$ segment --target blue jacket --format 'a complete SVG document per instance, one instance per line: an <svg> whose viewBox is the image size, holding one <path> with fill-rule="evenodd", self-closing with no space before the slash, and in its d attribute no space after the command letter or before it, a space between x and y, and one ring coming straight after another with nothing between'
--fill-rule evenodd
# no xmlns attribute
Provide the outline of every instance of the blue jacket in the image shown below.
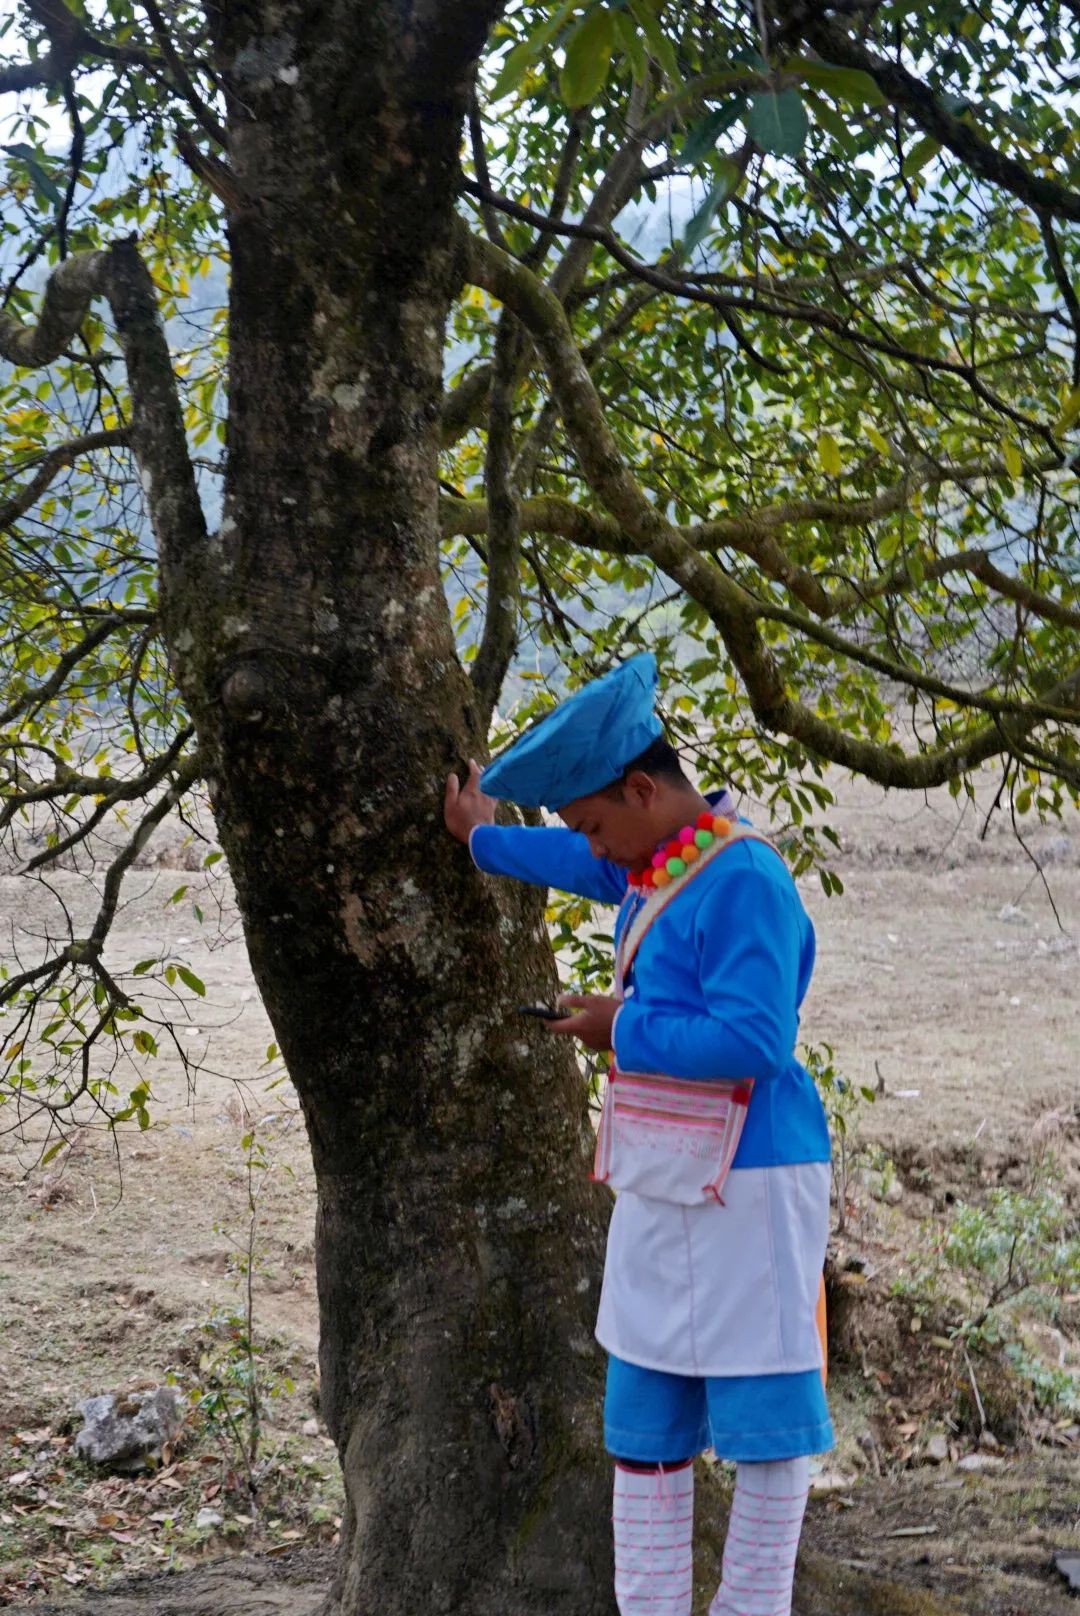
<svg viewBox="0 0 1080 1616"><path fill-rule="evenodd" d="M744 839L711 861L659 914L644 938L628 976L614 1031L616 1066L628 1072L659 1072L682 1078L754 1078L755 1084L744 1131L734 1162L734 1169L829 1160L828 1124L815 1084L794 1056L800 1008L811 977L815 953L814 931L788 869L771 848ZM622 906L616 924L616 943L635 905L624 868L592 856L585 836L562 828L477 826L470 837L471 854L480 870Z"/></svg>

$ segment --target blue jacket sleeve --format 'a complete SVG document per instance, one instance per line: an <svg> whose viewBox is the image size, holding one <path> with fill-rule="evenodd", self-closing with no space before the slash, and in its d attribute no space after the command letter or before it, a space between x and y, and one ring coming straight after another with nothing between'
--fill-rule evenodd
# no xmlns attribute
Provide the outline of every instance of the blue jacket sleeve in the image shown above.
<svg viewBox="0 0 1080 1616"><path fill-rule="evenodd" d="M469 846L474 862L484 873L508 876L527 883L551 887L608 904L620 904L628 887L626 869L591 855L586 837L564 828L478 825L470 833Z"/></svg>
<svg viewBox="0 0 1080 1616"><path fill-rule="evenodd" d="M694 937L704 1009L680 1010L675 1004L651 1003L635 997L624 1002L617 1013L612 1034L617 1065L628 1073L656 1072L682 1078L761 1079L777 1076L792 1059L797 1031L801 954L806 934L798 895L791 883L748 863L712 882L695 915Z"/></svg>

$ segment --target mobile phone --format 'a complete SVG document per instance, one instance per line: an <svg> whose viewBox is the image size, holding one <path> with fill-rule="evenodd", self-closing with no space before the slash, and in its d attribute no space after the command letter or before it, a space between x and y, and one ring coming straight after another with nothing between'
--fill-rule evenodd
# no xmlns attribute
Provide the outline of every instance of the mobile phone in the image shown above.
<svg viewBox="0 0 1080 1616"><path fill-rule="evenodd" d="M574 1012L566 1008L543 1005L520 1005L516 1008L520 1014L547 1021L561 1020L569 1018Z"/></svg>

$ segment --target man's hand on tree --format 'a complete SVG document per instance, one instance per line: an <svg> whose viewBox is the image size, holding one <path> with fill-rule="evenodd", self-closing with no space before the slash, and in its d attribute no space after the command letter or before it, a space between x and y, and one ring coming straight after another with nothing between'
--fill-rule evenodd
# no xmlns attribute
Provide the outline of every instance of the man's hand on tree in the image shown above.
<svg viewBox="0 0 1080 1616"><path fill-rule="evenodd" d="M598 1051L606 1051L612 1049L612 1029L615 1015L619 1007L619 1001L613 998L597 995L560 994L556 1005L578 1012L569 1018L544 1023L553 1034L575 1037L589 1048Z"/></svg>
<svg viewBox="0 0 1080 1616"><path fill-rule="evenodd" d="M480 766L470 758L466 782L462 786L453 772L447 778L444 802L444 819L447 829L460 841L467 844L472 830L477 824L494 824L496 799L485 795L480 789Z"/></svg>

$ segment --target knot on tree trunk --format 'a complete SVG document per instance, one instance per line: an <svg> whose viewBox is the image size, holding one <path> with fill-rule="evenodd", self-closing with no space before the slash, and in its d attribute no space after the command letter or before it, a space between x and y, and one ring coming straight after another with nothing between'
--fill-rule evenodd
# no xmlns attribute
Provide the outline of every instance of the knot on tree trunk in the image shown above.
<svg viewBox="0 0 1080 1616"><path fill-rule="evenodd" d="M245 661L227 671L222 681L221 692L222 705L229 717L239 723L252 726L265 724L273 703L272 682L263 667L252 661Z"/></svg>

